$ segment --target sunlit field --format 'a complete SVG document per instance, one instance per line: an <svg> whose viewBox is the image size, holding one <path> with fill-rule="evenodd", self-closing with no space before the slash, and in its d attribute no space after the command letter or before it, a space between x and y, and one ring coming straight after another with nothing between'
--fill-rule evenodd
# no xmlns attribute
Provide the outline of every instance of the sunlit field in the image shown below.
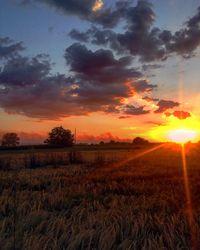
<svg viewBox="0 0 200 250"><path fill-rule="evenodd" d="M1 249L137 249L193 249L199 244L200 220L200 169L199 165L200 155L200 149L198 145L189 144L185 146L186 159L193 220L192 229L190 221L184 183L184 174L182 164L181 145L163 144L158 146L153 145L148 147L125 150L89 151L72 153L66 152L51 152L19 154L1 154L0 159L1 168L0 183L0 229Z"/></svg>

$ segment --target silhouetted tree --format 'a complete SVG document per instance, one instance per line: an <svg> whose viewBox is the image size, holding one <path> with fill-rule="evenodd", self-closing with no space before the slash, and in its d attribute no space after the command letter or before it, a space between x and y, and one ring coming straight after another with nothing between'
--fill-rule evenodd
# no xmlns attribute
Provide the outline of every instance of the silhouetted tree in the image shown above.
<svg viewBox="0 0 200 250"><path fill-rule="evenodd" d="M136 137L135 139L134 137L133 144L142 145L150 143L149 142L149 141L145 139L140 137Z"/></svg>
<svg viewBox="0 0 200 250"><path fill-rule="evenodd" d="M14 147L18 145L19 145L20 141L20 139L16 133L7 133L3 135L1 144L3 145L1 146L8 147Z"/></svg>
<svg viewBox="0 0 200 250"><path fill-rule="evenodd" d="M46 143L50 145L61 146L72 146L74 142L74 136L71 131L67 129L67 130L60 126L61 127L56 127L52 129L52 130L49 134L48 138L43 142Z"/></svg>

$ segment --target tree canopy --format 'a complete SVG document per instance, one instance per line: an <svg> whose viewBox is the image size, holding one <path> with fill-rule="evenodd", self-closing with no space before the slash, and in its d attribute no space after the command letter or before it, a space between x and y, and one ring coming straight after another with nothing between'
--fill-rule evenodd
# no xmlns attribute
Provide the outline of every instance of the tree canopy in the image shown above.
<svg viewBox="0 0 200 250"><path fill-rule="evenodd" d="M141 137L135 137L133 140L133 144L141 145L146 144L150 143L149 142L149 141Z"/></svg>
<svg viewBox="0 0 200 250"><path fill-rule="evenodd" d="M3 135L1 145L4 147L14 147L18 145L19 145L20 141L20 139L16 133L7 133Z"/></svg>
<svg viewBox="0 0 200 250"><path fill-rule="evenodd" d="M60 127L56 127L52 129L48 136L48 138L43 142L50 145L59 146L72 146L74 142L74 136L70 130L66 129L64 129L61 125Z"/></svg>

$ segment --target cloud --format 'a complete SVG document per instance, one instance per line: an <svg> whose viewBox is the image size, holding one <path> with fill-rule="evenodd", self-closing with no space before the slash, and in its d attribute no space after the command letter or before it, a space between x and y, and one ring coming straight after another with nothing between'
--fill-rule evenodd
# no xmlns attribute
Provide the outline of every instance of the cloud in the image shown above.
<svg viewBox="0 0 200 250"><path fill-rule="evenodd" d="M78 107L78 104L75 103L74 97L69 94L71 87L69 82L67 78L63 75L56 75L54 76L46 76L46 78L38 81L36 84L24 85L18 85L16 86L9 83L9 85L5 85L6 91L0 93L0 105L2 109L6 112L10 114L19 114L34 118L47 119L58 119L62 117L66 117L72 115L76 115L87 114L88 112L81 107Z"/></svg>
<svg viewBox="0 0 200 250"><path fill-rule="evenodd" d="M72 29L69 33L69 35L71 38L80 42L88 42L89 40L89 36L88 32L81 32L75 29Z"/></svg>
<svg viewBox="0 0 200 250"><path fill-rule="evenodd" d="M75 43L66 49L64 57L70 73L68 77L63 74L52 74L52 69L53 65L48 55L41 54L31 58L18 55L12 59L8 59L4 64L0 72L0 107L6 112L12 114L19 114L42 119L58 119L69 116L87 115L93 112L119 113L123 106L123 99L133 96L133 86L127 83L132 82L135 87L135 91L149 91L155 86L142 81L142 73L131 66L132 58L128 56L121 57L116 59L111 50L101 50L92 51L79 43ZM132 107L132 113L140 114L138 112L147 113L147 111L139 109L133 111ZM136 84L137 80L140 83Z"/></svg>
<svg viewBox="0 0 200 250"><path fill-rule="evenodd" d="M44 141L47 137L47 135L45 135L37 133L29 132L31 133L23 132L19 132L18 134L20 138L20 144L25 145L32 145L43 144Z"/></svg>
<svg viewBox="0 0 200 250"><path fill-rule="evenodd" d="M173 116L181 120L187 119L187 118L191 117L191 114L189 112L183 111L175 111L171 113L170 112L166 112L165 114L167 117L172 116Z"/></svg>
<svg viewBox="0 0 200 250"><path fill-rule="evenodd" d="M77 115L89 113L83 107L78 107L73 96L69 93L73 87L73 85L70 78L60 74L51 75L51 69L52 65L48 56L44 55L38 55L32 58L18 56L12 59L7 60L0 73L0 84L1 88L0 95L0 107L6 112L12 114L19 114L44 119L57 119L75 114Z"/></svg>
<svg viewBox="0 0 200 250"><path fill-rule="evenodd" d="M40 54L35 57L32 58L24 57L19 56L8 60L1 71L0 72L0 84L8 86L9 85L18 86L16 85L21 85L21 86L37 84L39 80L40 81L46 78L46 77L50 72L51 68L51 64L47 55Z"/></svg>
<svg viewBox="0 0 200 250"><path fill-rule="evenodd" d="M142 69L145 71L151 71L149 70L159 69L163 67L161 64L144 64L143 66L142 64Z"/></svg>
<svg viewBox="0 0 200 250"><path fill-rule="evenodd" d="M68 1L60 0L61 1L53 0L19 0L19 4L23 6L29 5L35 3L41 4L45 4L57 10L66 15L74 15L79 17L82 19L95 23L102 25L103 27L107 27L112 28L116 26L123 15L124 10L127 9L130 4L130 1L117 1L115 6L113 7L115 8L103 8L104 2L101 0L66 0Z"/></svg>
<svg viewBox="0 0 200 250"><path fill-rule="evenodd" d="M86 80L91 80L91 78L93 82L104 84L120 83L135 78L141 77L143 75L137 70L128 66L132 63L132 58L128 56L119 58L120 59L115 59L113 54L111 50L100 49L94 52L88 49L84 46L78 43L75 43L65 50L65 58L67 63L70 67L71 71L75 73L77 78L80 78Z"/></svg>
<svg viewBox="0 0 200 250"><path fill-rule="evenodd" d="M145 80L140 80L138 81L137 81L131 84L133 88L137 93L144 92L150 92L154 90L156 87L157 89L157 85L150 84Z"/></svg>
<svg viewBox="0 0 200 250"><path fill-rule="evenodd" d="M139 116L137 115L142 115L150 113L150 110L145 110L145 106L136 107L132 105L126 105L123 111L124 113L125 114L130 115L134 115Z"/></svg>
<svg viewBox="0 0 200 250"><path fill-rule="evenodd" d="M132 117L130 116L121 116L117 118L121 119L127 119Z"/></svg>
<svg viewBox="0 0 200 250"><path fill-rule="evenodd" d="M158 109L154 112L157 113L163 113L169 109L171 109L180 105L178 102L176 102L169 100L161 100L157 103Z"/></svg>
<svg viewBox="0 0 200 250"><path fill-rule="evenodd" d="M19 53L20 52L24 50L25 49L22 42L18 42L16 43L11 39L8 37L1 38L0 36L0 60L3 59L13 58L14 57L18 55Z"/></svg>
<svg viewBox="0 0 200 250"><path fill-rule="evenodd" d="M168 37L169 37L167 45L169 51L174 52L187 58L188 57L192 56L194 52L200 44L200 7L199 7L196 14L188 20L185 24L186 27L176 32L173 36L169 33Z"/></svg>
<svg viewBox="0 0 200 250"><path fill-rule="evenodd" d="M123 1L117 2L114 10L107 9L101 12L96 17L96 21L102 24L103 27L111 28L115 27L119 20L122 19L126 24L126 31L123 33L117 33L112 30L102 30L94 26L90 29L85 32L86 35L91 37L91 42L100 45L108 45L119 53L124 53L128 52L132 55L139 56L142 61L147 61L162 60L166 59L166 50L164 42L162 38L160 29L152 27L155 19L155 15L152 4L146 0L139 0L136 6L132 6L132 4L128 1L123 3Z"/></svg>
<svg viewBox="0 0 200 250"><path fill-rule="evenodd" d="M83 18L88 18L88 17L91 13L93 8L95 5L96 1L94 0L84 0L86 1L78 0L69 0L65 1L61 0L60 1L54 0L43 0L37 2L45 3L52 7L53 7L62 12L68 15L76 15Z"/></svg>
<svg viewBox="0 0 200 250"><path fill-rule="evenodd" d="M70 0L66 1L48 0L21 0L20 2L24 4L37 3L42 3L52 7L66 15L74 15L88 21L93 24L101 25L102 28L109 28L109 30L102 30L96 27L85 32L86 33L75 30L70 31L70 36L74 39L81 41L88 42L89 40L93 43L104 45L109 44L111 48L115 50L119 53L130 53L131 55L138 56L141 61L146 62L150 62L158 60L165 60L170 56L175 53L186 58L191 57L200 44L200 6L197 10L197 13L192 17L187 20L182 28L174 33L168 30L163 30L153 25L154 24L156 16L151 2L147 0L138 0L135 6L132 1L116 1L115 5L111 8L103 7L103 1L99 0ZM118 33L112 30L117 26L120 20L125 23L125 33ZM89 38L90 34L91 41Z"/></svg>
<svg viewBox="0 0 200 250"><path fill-rule="evenodd" d="M184 27L173 34L170 30L162 30L159 28L153 26L155 19L155 15L152 4L146 0L139 0L135 6L129 3L126 5L121 3L116 5L114 10L108 9L102 11L95 17L97 23L101 23L103 27L114 28L121 18L126 22L126 29L124 33L116 33L115 31L107 29L103 30L93 26L93 27L85 32L87 36L87 42L89 41L98 45L108 45L117 52L122 54L129 52L131 55L138 56L142 62L150 62L158 60L166 60L167 58L175 53L185 58L189 58L194 55L195 50L200 46L200 6L198 9L196 14L184 23ZM160 68L160 64L144 64L143 70L146 70ZM84 36L83 32L81 35Z"/></svg>
<svg viewBox="0 0 200 250"><path fill-rule="evenodd" d="M127 22L127 29L124 33L120 33L116 35L117 42L120 46L122 51L127 51L131 54L135 56L139 56L142 61L148 61L146 62L157 60L164 60L166 57L165 53L165 49L162 41L159 36L160 34L160 29L152 27L155 19L155 15L152 4L149 1L143 0L137 2L137 6L131 7L126 10L125 19Z"/></svg>
<svg viewBox="0 0 200 250"><path fill-rule="evenodd" d="M94 12L98 11L102 9L103 5L104 4L102 0L96 0L94 5L92 9Z"/></svg>
<svg viewBox="0 0 200 250"><path fill-rule="evenodd" d="M146 96L142 98L144 100L148 102L157 102L160 100L157 98L152 98L150 97Z"/></svg>
<svg viewBox="0 0 200 250"><path fill-rule="evenodd" d="M153 125L158 126L164 126L165 124L161 122L155 121L147 121L144 123Z"/></svg>
<svg viewBox="0 0 200 250"><path fill-rule="evenodd" d="M65 56L66 62L69 66L74 78L79 88L72 90L73 94L78 96L77 99L83 105L90 107L90 109L97 109L97 106L100 111L102 107L104 111L110 112L110 107L112 106L121 105L121 99L126 98L132 95L132 88L125 83L131 81L137 81L138 78L142 77L142 73L137 70L128 66L131 64L131 57L122 57L116 60L113 54L110 50L105 50L101 49L94 52L88 49L84 46L78 43L73 44L73 45L66 49Z"/></svg>
<svg viewBox="0 0 200 250"><path fill-rule="evenodd" d="M17 133L20 139L20 144L23 145L34 145L43 144L44 140L47 138L47 134L43 135L45 134L36 133L32 132L27 133L29 132L22 132L10 131L6 131L0 130L0 142L2 137L5 133L15 132Z"/></svg>
<svg viewBox="0 0 200 250"><path fill-rule="evenodd" d="M103 30L93 25L91 25L93 26L84 33L87 34L88 38L90 42L96 45L102 45L106 46L109 42L113 40L112 37L112 36L116 34L109 29L103 29Z"/></svg>
<svg viewBox="0 0 200 250"><path fill-rule="evenodd" d="M98 143L102 141L106 142L110 142L111 140L119 142L129 142L132 140L125 138L121 138L112 134L113 133L107 132L105 133L101 133L103 134L97 135L96 136L86 133L81 133L77 135L78 139L77 137L78 143Z"/></svg>
<svg viewBox="0 0 200 250"><path fill-rule="evenodd" d="M117 39L119 43L124 49L129 51L133 55L139 56L142 61L148 62L158 60L166 60L171 54L175 53L182 56L186 58L193 56L195 50L199 47L200 43L200 6L198 9L196 14L187 21L184 25L185 27L177 31L173 34L168 30L162 30L156 27L153 27L155 16L152 6L150 2L145 0L140 0L142 1L138 1L137 5L128 9L125 17L128 23L128 27L125 33L117 35Z"/></svg>
<svg viewBox="0 0 200 250"><path fill-rule="evenodd" d="M183 111L174 111L173 114L174 116L181 120L186 119L189 117L191 117L191 114L189 112Z"/></svg>

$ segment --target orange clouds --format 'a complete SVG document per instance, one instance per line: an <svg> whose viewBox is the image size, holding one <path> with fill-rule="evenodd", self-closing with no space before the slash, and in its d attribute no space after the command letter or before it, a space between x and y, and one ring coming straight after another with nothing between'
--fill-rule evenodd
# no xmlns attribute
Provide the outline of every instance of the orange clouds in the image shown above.
<svg viewBox="0 0 200 250"><path fill-rule="evenodd" d="M106 133L103 133L99 135L93 135L85 133L79 134L77 140L77 141L81 143L83 142L88 143L97 143L101 141L108 142L112 140L120 142L129 142L132 140L125 138L120 138L117 136L113 135L109 132L104 132Z"/></svg>

